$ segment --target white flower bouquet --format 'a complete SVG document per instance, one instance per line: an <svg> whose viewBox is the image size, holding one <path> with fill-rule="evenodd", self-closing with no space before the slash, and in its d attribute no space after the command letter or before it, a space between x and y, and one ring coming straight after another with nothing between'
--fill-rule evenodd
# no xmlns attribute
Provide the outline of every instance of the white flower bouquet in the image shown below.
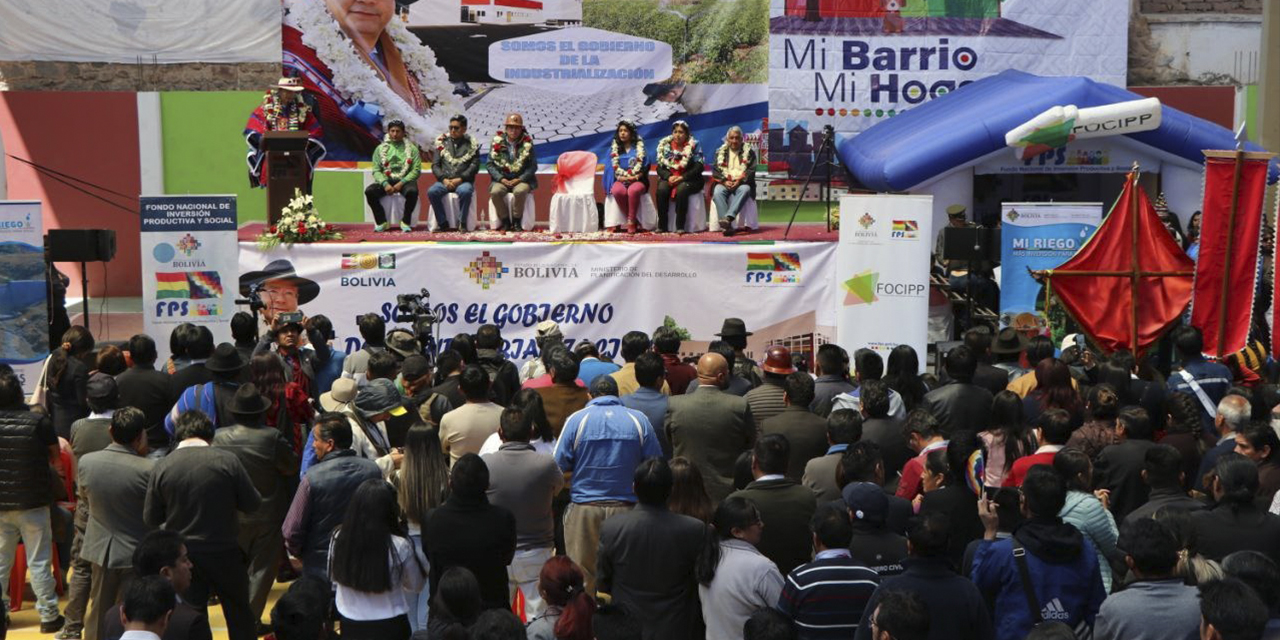
<svg viewBox="0 0 1280 640"><path fill-rule="evenodd" d="M330 224L326 223L316 212L312 195L303 195L299 189L295 189L295 196L282 211L278 221L257 237L257 244L260 249L265 250L273 248L281 244L290 245L297 243L310 243L320 241L342 239L343 235Z"/></svg>

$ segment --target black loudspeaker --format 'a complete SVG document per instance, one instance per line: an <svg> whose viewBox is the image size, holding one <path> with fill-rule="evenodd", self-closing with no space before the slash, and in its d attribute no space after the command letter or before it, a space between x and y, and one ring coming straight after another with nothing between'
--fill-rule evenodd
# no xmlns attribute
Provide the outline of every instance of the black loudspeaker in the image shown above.
<svg viewBox="0 0 1280 640"><path fill-rule="evenodd" d="M49 262L93 262L98 261L107 262L114 258L116 251L116 232L111 229L57 229L48 231L46 238L46 245L49 251Z"/></svg>

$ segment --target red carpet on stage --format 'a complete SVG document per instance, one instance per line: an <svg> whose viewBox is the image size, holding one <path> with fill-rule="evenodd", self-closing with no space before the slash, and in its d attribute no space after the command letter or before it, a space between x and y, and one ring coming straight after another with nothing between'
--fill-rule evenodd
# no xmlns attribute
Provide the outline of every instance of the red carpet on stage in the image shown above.
<svg viewBox="0 0 1280 640"><path fill-rule="evenodd" d="M691 233L680 236L673 233L638 233L634 235L604 232L552 234L544 230L505 233L483 230L461 233L430 233L421 225L412 232L389 231L375 234L371 224L334 224L344 235L344 239L332 242L350 243L371 242L650 242L678 242L695 243L718 242L753 243L784 241L785 225L768 225L748 233L741 232L727 238L718 232ZM787 241L818 242L833 242L838 240L839 230L828 232L824 224L796 223L786 237ZM244 225L239 230L239 241L252 243L266 226L260 222Z"/></svg>

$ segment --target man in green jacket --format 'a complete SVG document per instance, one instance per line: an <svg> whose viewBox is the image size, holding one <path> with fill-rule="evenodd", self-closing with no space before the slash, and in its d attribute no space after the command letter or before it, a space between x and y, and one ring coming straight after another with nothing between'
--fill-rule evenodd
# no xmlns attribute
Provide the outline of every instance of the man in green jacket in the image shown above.
<svg viewBox="0 0 1280 640"><path fill-rule="evenodd" d="M419 150L416 144L406 141L405 124L399 120L393 120L388 123L386 140L375 148L372 157L374 183L365 189L365 197L376 219L375 232L387 231L388 225L385 212L381 203L382 197L399 193L405 198L404 212L400 225L401 232L412 231L412 215L418 199L417 180L421 172L421 159Z"/></svg>

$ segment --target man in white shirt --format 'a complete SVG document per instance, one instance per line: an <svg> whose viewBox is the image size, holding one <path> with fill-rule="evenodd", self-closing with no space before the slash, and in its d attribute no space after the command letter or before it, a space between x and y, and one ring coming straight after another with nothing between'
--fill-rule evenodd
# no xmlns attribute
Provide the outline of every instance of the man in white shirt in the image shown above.
<svg viewBox="0 0 1280 640"><path fill-rule="evenodd" d="M166 629L171 615L177 603L177 598L172 584L162 576L154 575L140 578L133 581L126 590L120 617L125 630L120 640L160 640Z"/></svg>

